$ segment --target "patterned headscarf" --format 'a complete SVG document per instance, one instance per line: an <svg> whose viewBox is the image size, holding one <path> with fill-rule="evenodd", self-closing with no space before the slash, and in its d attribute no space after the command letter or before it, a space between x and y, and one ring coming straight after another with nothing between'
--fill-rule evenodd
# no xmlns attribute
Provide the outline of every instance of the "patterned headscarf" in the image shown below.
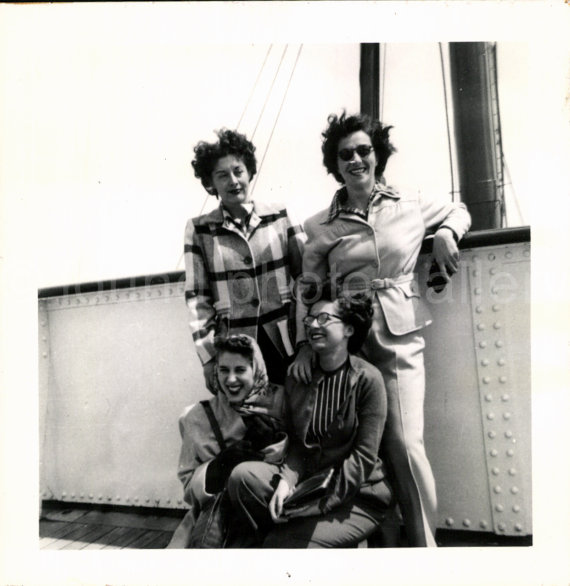
<svg viewBox="0 0 570 586"><path fill-rule="evenodd" d="M242 414L261 413L267 413L267 397L269 384L266 367L261 351L256 341L250 336L243 334L234 334L227 337L230 339L234 339L238 340L252 349L253 353L252 361L253 377L253 386L250 392L241 405L231 405L235 410ZM218 380L217 362L215 366L214 387L215 393L225 394Z"/></svg>

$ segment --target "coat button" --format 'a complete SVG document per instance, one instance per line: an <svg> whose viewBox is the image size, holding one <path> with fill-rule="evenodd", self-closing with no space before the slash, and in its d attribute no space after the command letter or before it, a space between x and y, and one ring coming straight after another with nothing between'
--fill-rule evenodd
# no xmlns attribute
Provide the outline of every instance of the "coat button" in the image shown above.
<svg viewBox="0 0 570 586"><path fill-rule="evenodd" d="M260 299L255 298L251 300L251 305L254 307L258 307L260 303L259 300Z"/></svg>
<svg viewBox="0 0 570 586"><path fill-rule="evenodd" d="M249 265L252 263L252 257L248 255L249 256L245 256L243 259L244 264Z"/></svg>

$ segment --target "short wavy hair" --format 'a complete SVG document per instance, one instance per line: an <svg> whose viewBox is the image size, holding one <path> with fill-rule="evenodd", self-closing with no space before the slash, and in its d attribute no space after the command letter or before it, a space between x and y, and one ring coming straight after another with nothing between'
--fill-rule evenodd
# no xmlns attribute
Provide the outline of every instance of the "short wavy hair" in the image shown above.
<svg viewBox="0 0 570 586"><path fill-rule="evenodd" d="M377 161L375 176L378 181L384 172L388 159L396 150L389 139L389 133L393 126L387 126L365 114L356 114L347 116L344 110L341 115L332 114L328 116L328 127L322 134L323 141L322 145L323 161L328 173L332 174L340 184L344 184L344 180L338 170L338 145L341 140L354 132L363 131L370 137L375 153Z"/></svg>
<svg viewBox="0 0 570 586"><path fill-rule="evenodd" d="M250 180L254 177L257 171L257 162L255 156L255 146L248 140L246 136L236 131L225 129L217 130L218 141L214 143L209 143L205 141L200 141L194 148L195 157L191 163L196 177L200 179L203 186L210 195L217 195L216 191L212 183L212 174L218 160L228 155L233 155L242 160L248 171Z"/></svg>
<svg viewBox="0 0 570 586"><path fill-rule="evenodd" d="M330 281L326 281L320 286L312 281L303 291L302 296L303 300L309 307L309 309L319 301L334 302L338 302L339 310L339 316L344 323L353 327L354 331L348 342L348 351L352 354L358 352L368 335L373 319L373 312L371 296L365 293L350 294L345 291L340 291L335 288Z"/></svg>

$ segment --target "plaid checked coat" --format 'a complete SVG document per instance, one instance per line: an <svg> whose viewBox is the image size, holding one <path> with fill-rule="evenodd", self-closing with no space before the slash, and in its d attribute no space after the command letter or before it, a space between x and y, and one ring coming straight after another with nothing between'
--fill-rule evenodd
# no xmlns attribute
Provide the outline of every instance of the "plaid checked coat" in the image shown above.
<svg viewBox="0 0 570 586"><path fill-rule="evenodd" d="M190 326L199 358L204 365L214 357L213 339L216 334L245 333L256 339L258 326L263 326L276 348L285 356L293 354L294 340L290 335L289 317L294 315L292 290L296 279L301 273L303 248L306 237L301 226L293 221L284 206L253 201L254 205L249 224L250 228L247 237L231 222L224 218L221 206L211 212L188 221L185 230L184 252L186 272L185 297L190 313Z"/></svg>

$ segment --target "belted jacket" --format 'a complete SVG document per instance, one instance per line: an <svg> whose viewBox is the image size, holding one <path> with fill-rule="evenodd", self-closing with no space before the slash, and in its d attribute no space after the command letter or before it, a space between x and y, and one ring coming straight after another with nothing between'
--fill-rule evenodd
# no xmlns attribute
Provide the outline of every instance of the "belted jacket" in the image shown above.
<svg viewBox="0 0 570 586"><path fill-rule="evenodd" d="M422 328L432 322L428 307L421 298L418 283L414 272L423 239L442 227L450 228L459 241L469 229L471 220L465 205L461 203L442 202L409 194L401 194L393 188L376 183L366 219L334 205L346 195L346 187L338 191L331 207L320 212L305 221L307 239L303 260L303 271L309 280L331 280L351 292L367 290L376 295L382 308L390 332L395 335L402 335ZM299 303L297 319L299 324L305 309Z"/></svg>
<svg viewBox="0 0 570 586"><path fill-rule="evenodd" d="M262 326L278 350L285 356L292 354L295 342L294 335L289 329L288 319L294 311L292 304L294 281L301 272L303 247L306 238L301 226L293 221L286 208L277 204L254 202L247 236L224 215L221 205L211 212L188 221L185 230L184 251L186 271L185 280L185 299L190 312L190 326L197 351L203 365L215 356L213 341L215 334L245 333L256 339L258 326Z"/></svg>
<svg viewBox="0 0 570 586"><path fill-rule="evenodd" d="M279 473L291 487L315 473L332 466L335 470L331 491L320 509L325 512L359 494L375 499L373 485L384 480L385 476L384 466L378 455L379 447L387 417L387 398L383 379L377 368L357 356L349 355L348 382L349 387L346 397L326 431L325 435L319 442L309 443L307 437L313 414L318 386L324 375L318 367L313 371L311 383L296 382L293 377L287 377L285 387L285 418L289 439L289 450Z"/></svg>

